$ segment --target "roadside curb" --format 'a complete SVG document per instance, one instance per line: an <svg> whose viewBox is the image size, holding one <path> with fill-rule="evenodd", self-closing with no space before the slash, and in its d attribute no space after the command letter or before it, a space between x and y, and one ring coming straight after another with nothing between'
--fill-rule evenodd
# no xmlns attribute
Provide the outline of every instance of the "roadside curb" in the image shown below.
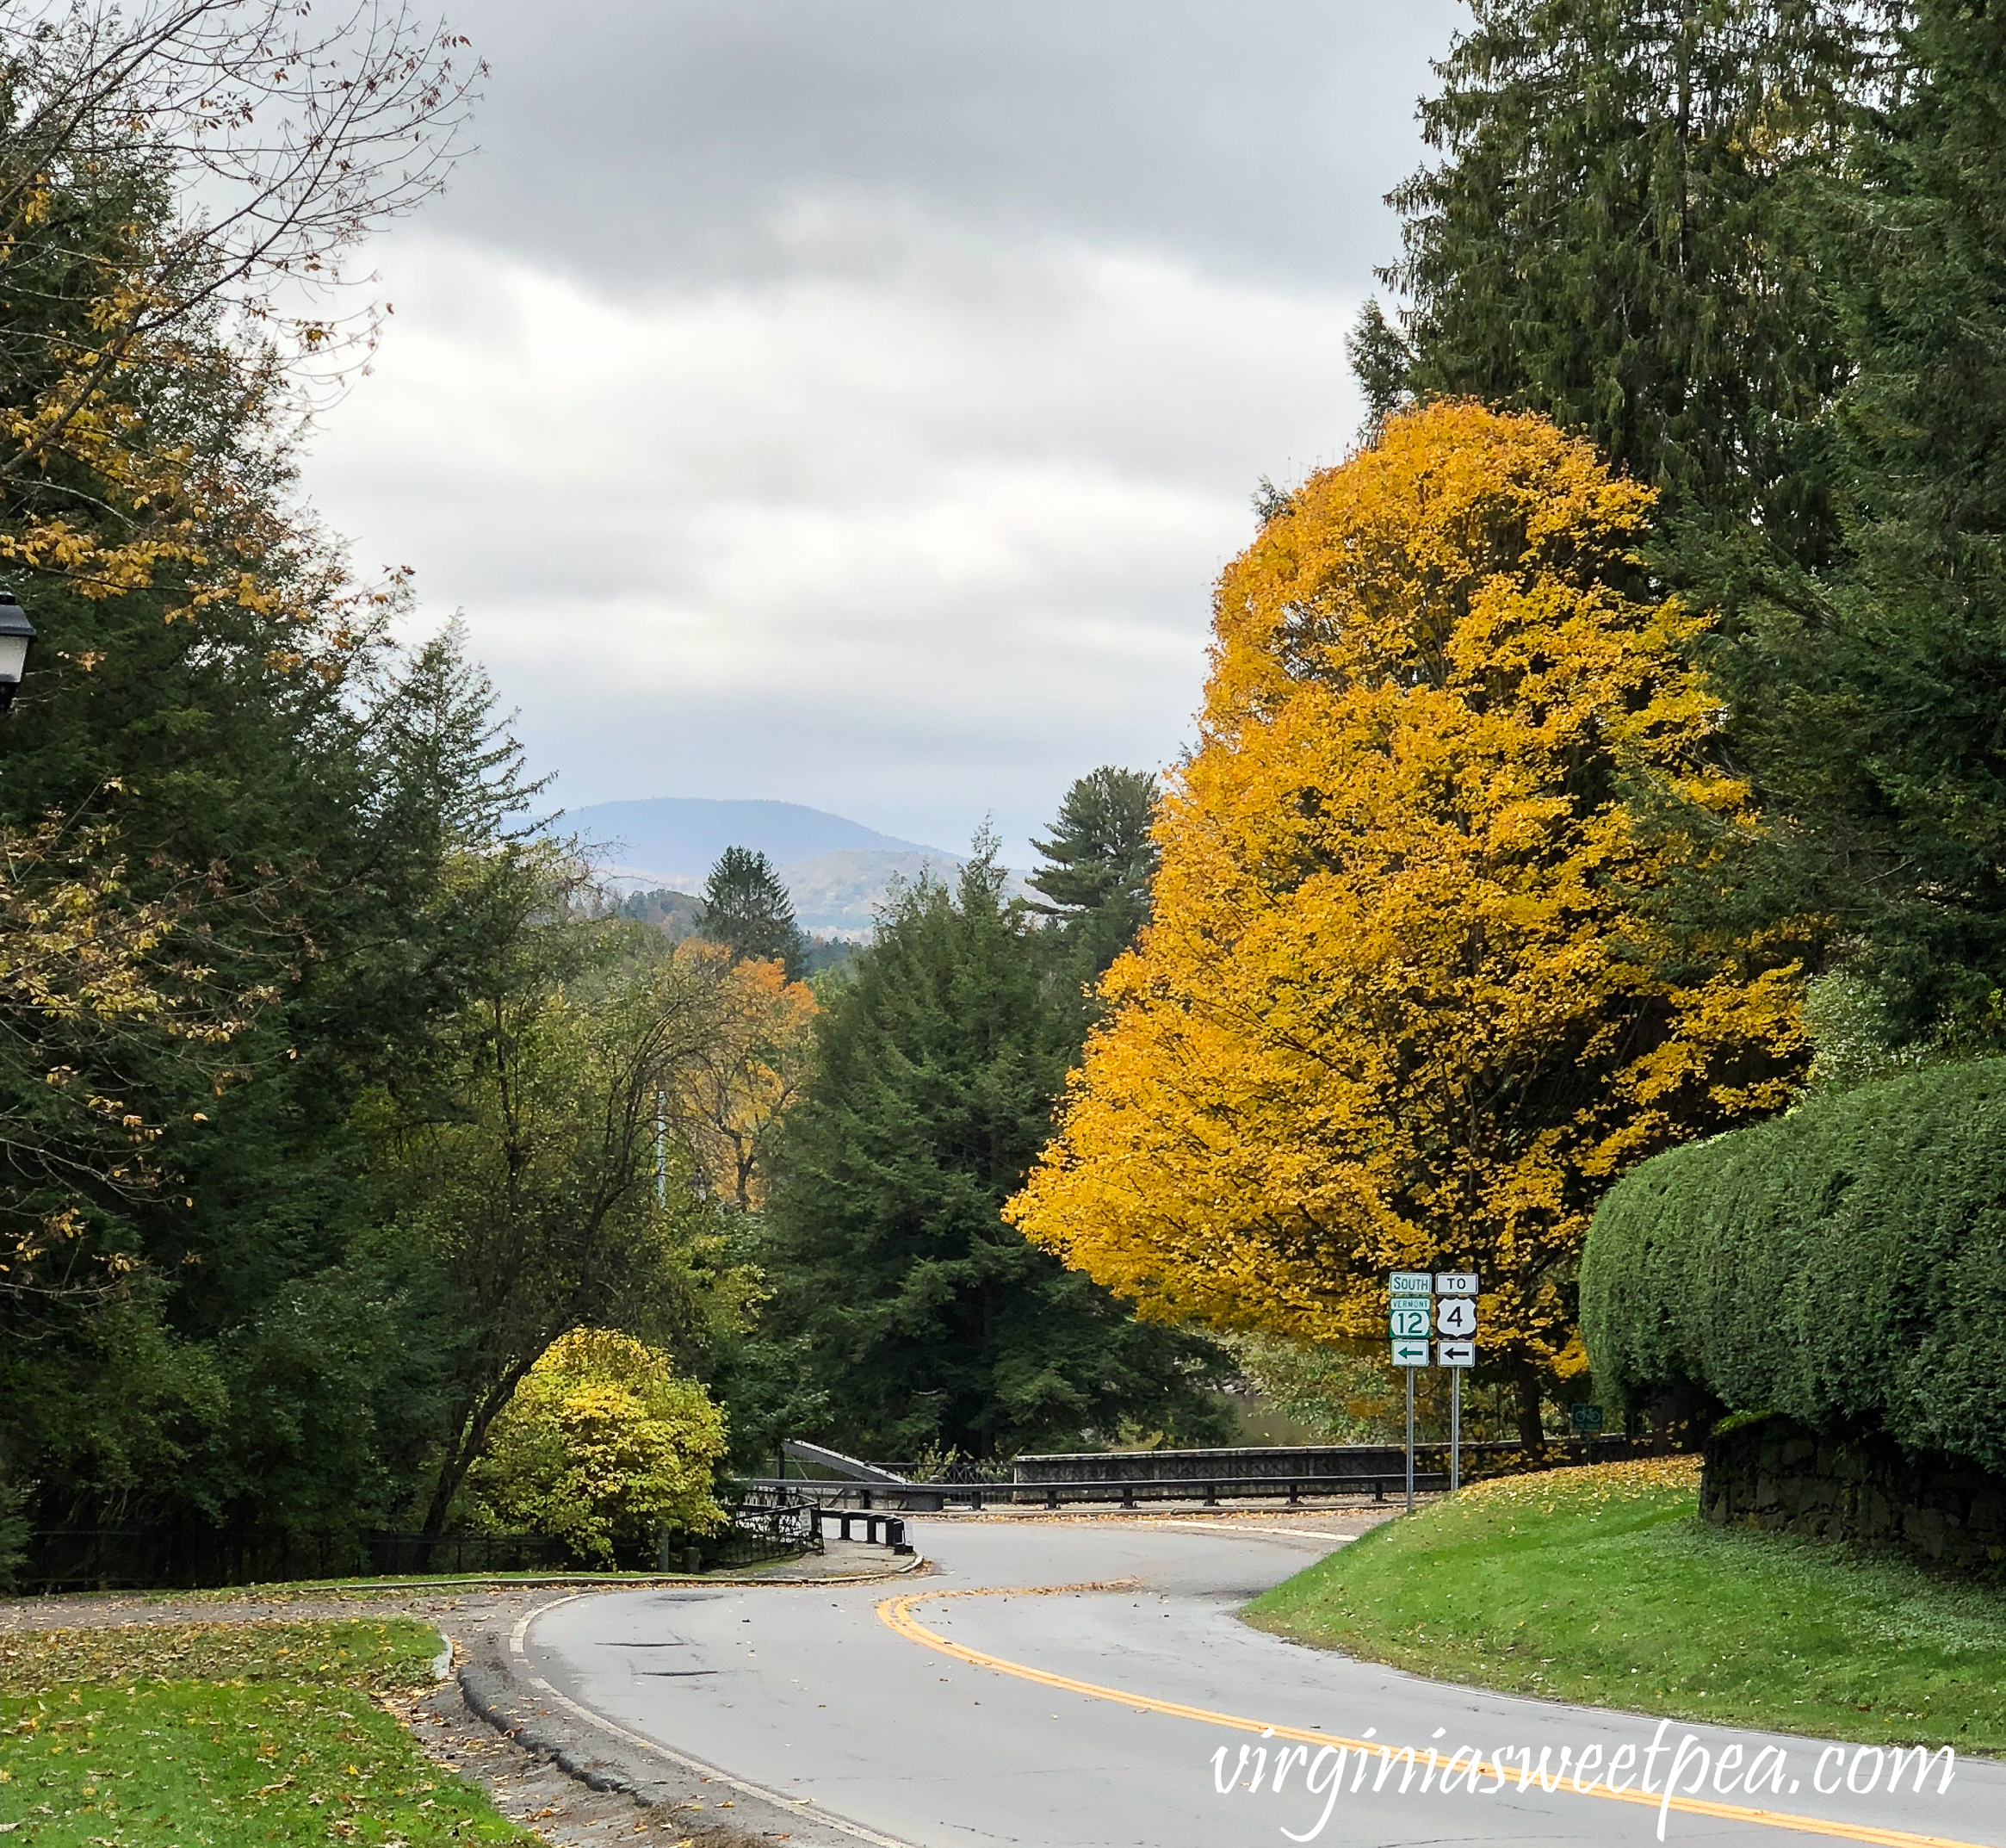
<svg viewBox="0 0 2006 1848"><path fill-rule="evenodd" d="M545 1761L587 1789L622 1796L641 1809L669 1813L712 1832L704 1840L752 1845L763 1839L788 1839L801 1848L844 1848L858 1840L882 1848L911 1848L909 1845L731 1774L664 1743L629 1731L616 1721L567 1697L536 1672L523 1651L528 1628L544 1611L597 1593L648 1589L651 1584L680 1590L705 1585L752 1590L777 1583L796 1587L871 1584L912 1575L928 1563L917 1553L884 1572L818 1579L781 1581L665 1577L650 1582L590 1580L568 1595L523 1611L511 1629L494 1625L461 1640L463 1659L453 1678L467 1713L524 1752Z"/></svg>
<svg viewBox="0 0 2006 1848"><path fill-rule="evenodd" d="M355 1592L422 1593L435 1591L481 1590L499 1592L573 1587L582 1590L640 1590L659 1586L807 1587L870 1584L909 1573L925 1566L925 1557L916 1554L873 1572L812 1578L778 1578L761 1575L661 1574L621 1576L556 1573L533 1577L486 1577L474 1575L369 1581L334 1581L314 1584L299 1596L338 1597ZM224 1589L247 1596L282 1590L293 1594L294 1587L266 1587L253 1584Z"/></svg>
<svg viewBox="0 0 2006 1848"><path fill-rule="evenodd" d="M466 1705L484 1722L531 1752L547 1758L570 1777L591 1789L629 1795L644 1807L654 1807L659 1801L624 1776L601 1764L580 1760L554 1729L542 1726L532 1718L516 1719L509 1710L511 1702L526 1697L505 1670L486 1669L471 1663L460 1668L456 1678Z"/></svg>

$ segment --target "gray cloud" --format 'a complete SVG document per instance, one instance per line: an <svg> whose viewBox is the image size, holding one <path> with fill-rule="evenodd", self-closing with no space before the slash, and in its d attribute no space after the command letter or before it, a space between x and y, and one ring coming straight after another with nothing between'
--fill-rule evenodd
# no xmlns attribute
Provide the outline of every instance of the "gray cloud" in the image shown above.
<svg viewBox="0 0 2006 1848"><path fill-rule="evenodd" d="M566 14L485 5L463 22L496 67L476 156L450 195L378 252L395 314L375 371L326 422L307 483L363 562L415 566L428 621L464 606L476 643L567 802L677 793L799 800L951 848L991 811L1017 858L1072 777L1101 761L1163 762L1186 736L1202 675L1210 580L1253 530L1246 496L1260 473L1287 478L1341 453L1358 418L1341 338L1394 234L1378 195L1420 157L1409 114L1450 18L1346 5L793 3L707 3Z"/></svg>
<svg viewBox="0 0 2006 1848"><path fill-rule="evenodd" d="M480 135L486 154L466 170L437 217L454 230L559 256L596 274L740 275L796 260L788 228L831 195L906 203L926 216L1180 251L1209 265L1354 284L1388 253L1382 195L1415 160L1412 104L1462 9L1443 0L1387 6L1342 0L1010 0L1006 5L913 0L640 0L575 9L487 3L464 17L494 71Z"/></svg>

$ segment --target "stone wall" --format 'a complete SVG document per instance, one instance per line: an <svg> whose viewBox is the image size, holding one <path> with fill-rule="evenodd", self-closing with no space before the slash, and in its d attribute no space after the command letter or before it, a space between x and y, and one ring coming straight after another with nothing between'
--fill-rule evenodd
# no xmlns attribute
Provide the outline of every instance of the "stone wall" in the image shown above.
<svg viewBox="0 0 2006 1848"><path fill-rule="evenodd" d="M1701 1513L1706 1520L1901 1551L1931 1564L1968 1570L2006 1564L2006 1480L1973 1462L1940 1453L1909 1455L1882 1436L1819 1434L1784 1417L1730 1422L1706 1441L1702 1478Z"/></svg>

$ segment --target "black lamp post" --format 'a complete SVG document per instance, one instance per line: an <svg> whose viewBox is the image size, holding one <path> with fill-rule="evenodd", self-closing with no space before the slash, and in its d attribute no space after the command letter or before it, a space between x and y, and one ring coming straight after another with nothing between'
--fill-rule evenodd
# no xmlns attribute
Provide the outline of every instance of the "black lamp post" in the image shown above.
<svg viewBox="0 0 2006 1848"><path fill-rule="evenodd" d="M37 634L12 592L0 591L0 714L10 709L16 691L24 673L28 654Z"/></svg>

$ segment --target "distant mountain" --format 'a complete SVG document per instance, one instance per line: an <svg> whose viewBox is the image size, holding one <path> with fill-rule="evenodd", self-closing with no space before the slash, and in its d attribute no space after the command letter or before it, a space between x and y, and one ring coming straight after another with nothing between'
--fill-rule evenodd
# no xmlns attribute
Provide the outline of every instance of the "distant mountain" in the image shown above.
<svg viewBox="0 0 2006 1848"><path fill-rule="evenodd" d="M961 865L961 858L932 847L893 837L839 816L797 804L771 801L671 798L599 803L569 812L564 821L597 850L608 871L620 882L700 892L712 865L727 846L739 846L765 853L777 869L787 869L839 853L923 856L949 865Z"/></svg>
<svg viewBox="0 0 2006 1848"><path fill-rule="evenodd" d="M857 937L867 934L893 877L912 883L926 869L938 877L950 877L965 857L886 834L839 816L802 805L771 801L658 798L592 804L567 813L562 822L590 844L615 886L652 900L648 918L677 936L691 927L685 908L701 909L683 895L701 893L711 866L727 846L740 846L765 853L789 892L803 929Z"/></svg>
<svg viewBox="0 0 2006 1848"><path fill-rule="evenodd" d="M917 849L906 851L835 851L777 869L794 902L797 921L804 929L852 933L867 933L894 877L912 884L926 871L938 879L950 879L963 862L959 857Z"/></svg>

